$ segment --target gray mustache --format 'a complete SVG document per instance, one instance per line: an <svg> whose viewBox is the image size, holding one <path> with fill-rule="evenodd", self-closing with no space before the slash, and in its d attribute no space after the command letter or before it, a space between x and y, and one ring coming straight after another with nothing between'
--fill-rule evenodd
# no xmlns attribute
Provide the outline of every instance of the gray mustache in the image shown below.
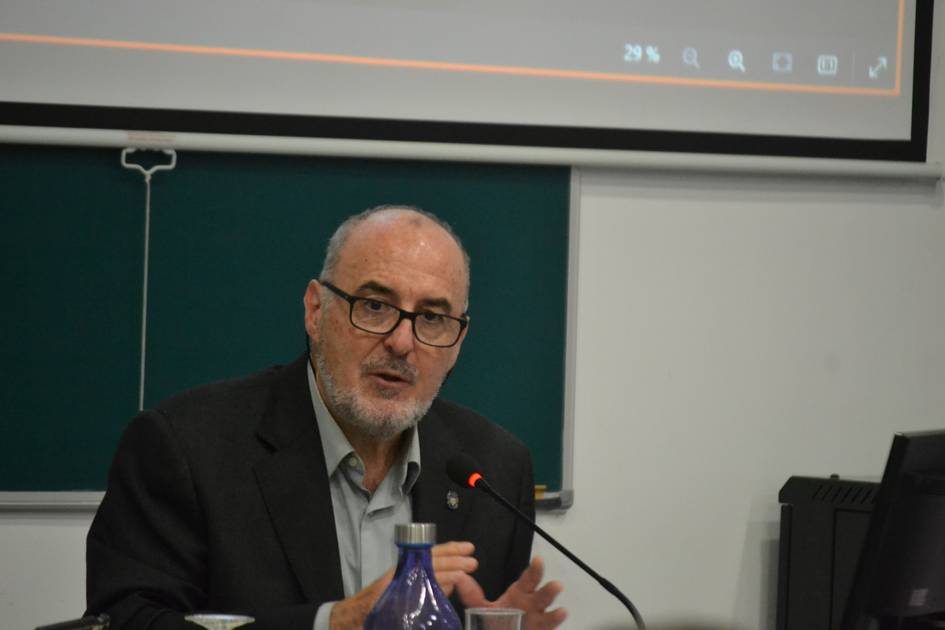
<svg viewBox="0 0 945 630"><path fill-rule="evenodd" d="M380 370L384 370L396 373L401 378L408 382L413 383L417 375L417 369L409 364L406 360L394 357L390 357L382 360L376 360L362 365L362 373L365 374Z"/></svg>

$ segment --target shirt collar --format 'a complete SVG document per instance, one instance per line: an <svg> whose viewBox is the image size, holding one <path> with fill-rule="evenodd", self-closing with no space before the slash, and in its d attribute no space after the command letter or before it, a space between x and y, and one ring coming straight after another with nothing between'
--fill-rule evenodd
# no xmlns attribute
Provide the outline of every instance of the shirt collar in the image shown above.
<svg viewBox="0 0 945 630"><path fill-rule="evenodd" d="M317 386L313 369L310 360L307 366L307 378L318 430L321 440L328 475L332 476L349 455L358 456L328 409ZM415 426L409 430L406 442L406 447L391 470L395 475L405 495L410 493L420 473L421 468L419 434Z"/></svg>

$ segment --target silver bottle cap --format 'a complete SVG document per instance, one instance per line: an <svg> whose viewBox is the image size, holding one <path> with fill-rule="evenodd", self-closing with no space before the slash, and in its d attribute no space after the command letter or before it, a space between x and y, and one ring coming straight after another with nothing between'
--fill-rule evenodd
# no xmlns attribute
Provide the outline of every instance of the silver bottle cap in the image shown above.
<svg viewBox="0 0 945 630"><path fill-rule="evenodd" d="M410 523L408 524L397 524L395 527L395 543L399 545L407 544L410 545L433 545L436 541L436 527L435 523Z"/></svg>

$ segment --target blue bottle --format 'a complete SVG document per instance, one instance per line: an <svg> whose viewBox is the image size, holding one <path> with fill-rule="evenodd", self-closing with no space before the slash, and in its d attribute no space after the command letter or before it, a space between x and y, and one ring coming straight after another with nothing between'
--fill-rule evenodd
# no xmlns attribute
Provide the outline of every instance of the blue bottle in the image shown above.
<svg viewBox="0 0 945 630"><path fill-rule="evenodd" d="M394 577L369 614L363 630L462 630L462 625L454 609L436 581L433 569L431 548L435 541L437 527L431 523L398 524L395 529L395 541L399 549L399 558Z"/></svg>

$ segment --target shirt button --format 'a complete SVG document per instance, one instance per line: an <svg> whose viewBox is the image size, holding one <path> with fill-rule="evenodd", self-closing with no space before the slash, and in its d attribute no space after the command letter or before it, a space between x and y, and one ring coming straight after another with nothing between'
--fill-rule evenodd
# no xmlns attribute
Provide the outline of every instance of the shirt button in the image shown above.
<svg viewBox="0 0 945 630"><path fill-rule="evenodd" d="M347 463L350 469L355 469L359 466L358 465L357 457L354 455L350 455L347 459Z"/></svg>

